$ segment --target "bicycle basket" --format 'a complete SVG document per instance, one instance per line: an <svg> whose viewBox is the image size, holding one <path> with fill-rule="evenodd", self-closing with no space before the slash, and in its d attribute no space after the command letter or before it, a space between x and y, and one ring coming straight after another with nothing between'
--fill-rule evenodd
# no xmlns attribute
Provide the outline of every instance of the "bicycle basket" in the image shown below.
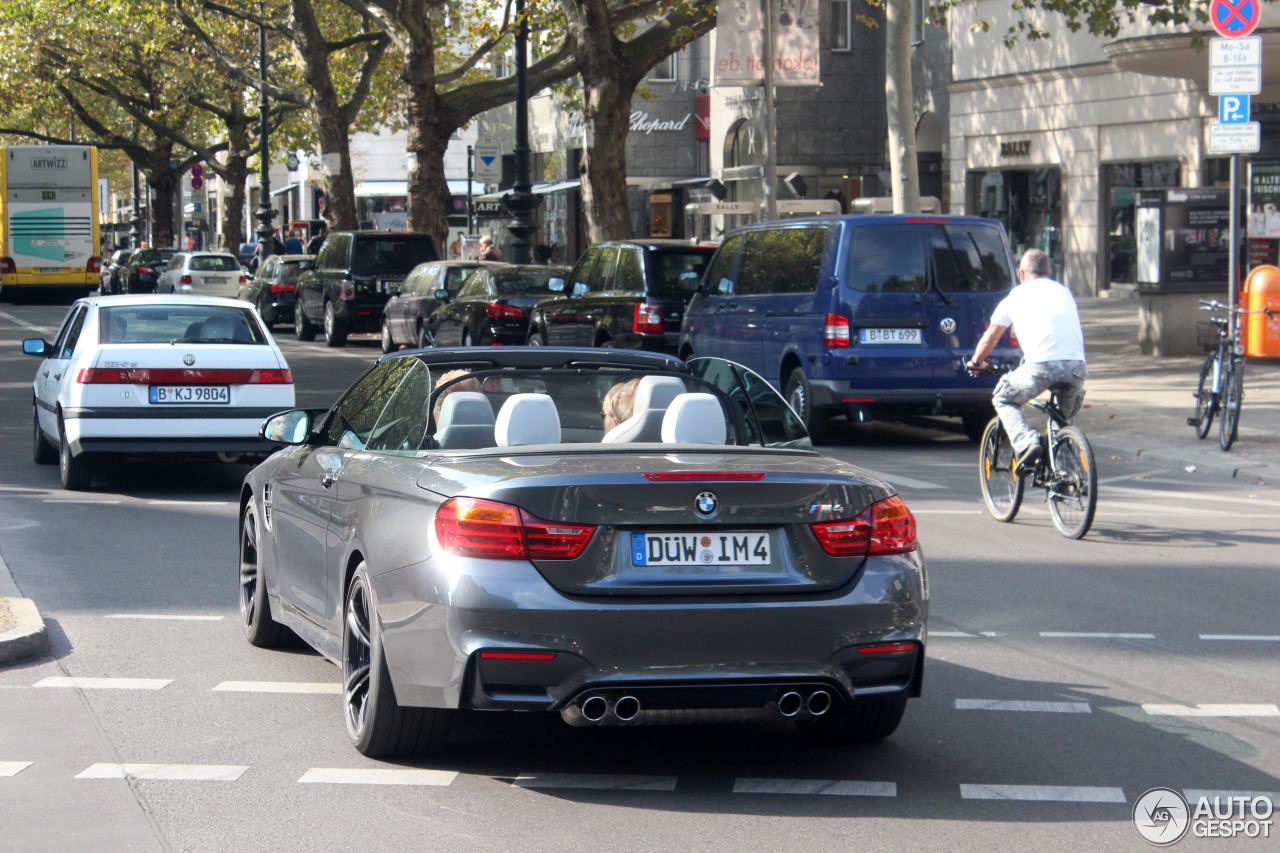
<svg viewBox="0 0 1280 853"><path fill-rule="evenodd" d="M1197 344L1202 348L1208 350L1215 349L1219 344L1222 338L1222 329L1217 323L1205 321L1197 321Z"/></svg>

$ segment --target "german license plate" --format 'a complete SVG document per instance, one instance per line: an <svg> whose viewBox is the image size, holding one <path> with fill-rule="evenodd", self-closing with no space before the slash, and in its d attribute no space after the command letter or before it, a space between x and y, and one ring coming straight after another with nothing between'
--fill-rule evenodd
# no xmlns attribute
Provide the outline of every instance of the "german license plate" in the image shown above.
<svg viewBox="0 0 1280 853"><path fill-rule="evenodd" d="M656 532L631 534L632 564L637 567L679 566L765 566L771 564L770 537L767 532L738 532L720 533L668 533Z"/></svg>
<svg viewBox="0 0 1280 853"><path fill-rule="evenodd" d="M922 344L922 332L919 328L905 329L861 328L860 333L860 342L864 344Z"/></svg>
<svg viewBox="0 0 1280 853"><path fill-rule="evenodd" d="M152 404L229 404L229 385L190 386L152 385L150 389L149 397Z"/></svg>
<svg viewBox="0 0 1280 853"><path fill-rule="evenodd" d="M58 267L39 267L37 272L44 273L59 273L64 272L64 268Z"/></svg>
<svg viewBox="0 0 1280 853"><path fill-rule="evenodd" d="M229 281L227 277L220 277L208 276L210 277L205 277L204 281L208 284L225 284Z"/></svg>
<svg viewBox="0 0 1280 853"><path fill-rule="evenodd" d="M381 291L385 293L394 293L399 291L403 283L403 280L383 280L379 282Z"/></svg>

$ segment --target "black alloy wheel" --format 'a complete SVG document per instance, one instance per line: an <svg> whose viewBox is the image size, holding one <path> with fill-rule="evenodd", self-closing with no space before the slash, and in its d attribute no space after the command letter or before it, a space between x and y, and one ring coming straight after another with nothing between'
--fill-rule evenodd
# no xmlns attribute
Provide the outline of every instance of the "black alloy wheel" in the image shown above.
<svg viewBox="0 0 1280 853"><path fill-rule="evenodd" d="M323 325L326 347L337 348L345 346L347 339L347 332L336 316L336 312L332 301L325 301L324 308Z"/></svg>
<svg viewBox="0 0 1280 853"><path fill-rule="evenodd" d="M805 425L812 441L815 445L825 441L828 433L826 415L814 410L811 404L810 385L802 367L797 367L792 370L787 380L784 396L790 406Z"/></svg>
<svg viewBox="0 0 1280 853"><path fill-rule="evenodd" d="M270 648L281 645L289 629L273 620L260 559L260 535L257 512L252 499L245 509L241 523L239 571L239 606L244 634L249 643L257 647Z"/></svg>

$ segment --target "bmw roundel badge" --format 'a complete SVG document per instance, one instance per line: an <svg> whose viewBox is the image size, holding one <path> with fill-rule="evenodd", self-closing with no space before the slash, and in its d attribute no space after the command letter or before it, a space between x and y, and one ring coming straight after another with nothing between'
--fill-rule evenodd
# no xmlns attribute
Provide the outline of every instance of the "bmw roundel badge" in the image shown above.
<svg viewBox="0 0 1280 853"><path fill-rule="evenodd" d="M694 505L696 513L701 517L706 518L713 516L717 513L719 504L716 495L710 492L701 492L695 499Z"/></svg>

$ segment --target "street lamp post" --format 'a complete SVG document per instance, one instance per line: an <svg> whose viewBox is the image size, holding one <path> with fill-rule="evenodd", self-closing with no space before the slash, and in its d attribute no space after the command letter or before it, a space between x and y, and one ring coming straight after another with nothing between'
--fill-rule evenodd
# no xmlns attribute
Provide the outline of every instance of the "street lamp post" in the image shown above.
<svg viewBox="0 0 1280 853"><path fill-rule="evenodd" d="M256 230L258 237L259 268L273 252L273 220L277 212L271 206L269 167L269 135L268 118L269 102L265 87L267 76L267 51L265 19L259 22L259 56L261 88L260 109L260 203L253 215L260 221ZM260 14L265 16L265 10L260 4Z"/></svg>
<svg viewBox="0 0 1280 853"><path fill-rule="evenodd" d="M515 105L514 180L512 190L503 197L512 215L512 221L508 228L510 235L510 263L527 264L531 259L530 239L536 231L533 215L538 201L531 191L530 154L528 132L528 96L527 63L528 23L525 13L524 0L516 0L515 8L518 24L515 41L515 70L516 82Z"/></svg>
<svg viewBox="0 0 1280 853"><path fill-rule="evenodd" d="M139 198L140 189L138 168L136 162L132 164L132 214L130 218L130 248L135 249L140 248L140 233L141 217Z"/></svg>

